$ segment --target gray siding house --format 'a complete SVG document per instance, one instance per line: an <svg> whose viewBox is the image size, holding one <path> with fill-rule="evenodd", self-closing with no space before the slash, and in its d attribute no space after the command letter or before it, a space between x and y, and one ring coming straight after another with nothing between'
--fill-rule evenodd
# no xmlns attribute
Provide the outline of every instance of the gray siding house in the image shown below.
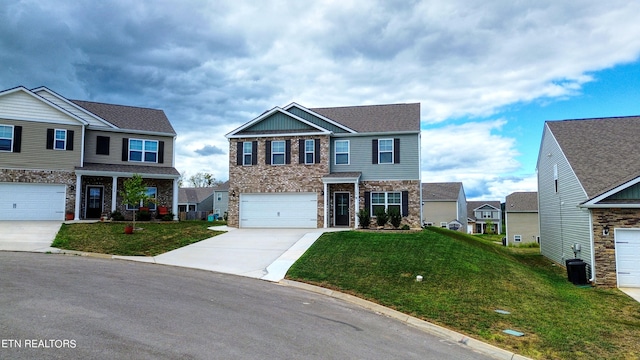
<svg viewBox="0 0 640 360"><path fill-rule="evenodd" d="M516 245L534 242L539 242L540 237L539 232L538 199L537 192L514 192L506 197L505 206L505 215L506 241L507 245L512 244Z"/></svg>
<svg viewBox="0 0 640 360"><path fill-rule="evenodd" d="M228 226L247 227L358 227L357 211L364 210L375 216L377 210L397 209L401 213L404 223L416 228L421 226L420 169L420 104L401 104L323 108L309 108L293 103L283 108L275 107L227 134L230 146L230 176Z"/></svg>
<svg viewBox="0 0 640 360"><path fill-rule="evenodd" d="M174 141L176 133L162 110L99 103L67 99L44 87L29 90L22 86L0 92L0 203L0 220L33 220L98 219L116 210L130 214L129 205L122 203L119 193L126 178L138 173L144 178L148 194L155 201L146 205L153 211L164 208L177 214L177 180L180 174L174 167Z"/></svg>
<svg viewBox="0 0 640 360"><path fill-rule="evenodd" d="M436 226L458 231L466 232L467 228L467 202L462 182L449 182L447 183L422 183L422 203L423 225L428 226Z"/></svg>
<svg viewBox="0 0 640 360"><path fill-rule="evenodd" d="M229 184L228 181L217 186L209 187L197 187L179 188L178 204L178 209L179 213L196 212L202 212L208 214L216 214L219 218L223 218L224 214L228 211L228 192Z"/></svg>
<svg viewBox="0 0 640 360"><path fill-rule="evenodd" d="M575 120L549 121L545 123L537 165L538 180L541 254L564 266L567 259L578 258L587 263L588 278L595 284L608 287L640 287L640 158L637 154L637 143L640 136L640 117L619 117Z"/></svg>
<svg viewBox="0 0 640 360"><path fill-rule="evenodd" d="M467 232L473 234L494 233L498 234L502 233L502 213L500 201L467 201L467 209L468 225Z"/></svg>

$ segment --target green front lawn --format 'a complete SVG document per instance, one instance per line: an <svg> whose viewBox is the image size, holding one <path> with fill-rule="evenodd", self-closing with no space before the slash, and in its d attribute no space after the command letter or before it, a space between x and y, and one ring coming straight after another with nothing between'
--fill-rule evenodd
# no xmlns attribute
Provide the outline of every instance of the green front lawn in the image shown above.
<svg viewBox="0 0 640 360"><path fill-rule="evenodd" d="M640 356L640 305L617 290L575 286L567 281L566 271L539 255L539 249L507 248L494 244L491 239L484 239L436 228L419 232L395 233L358 231L325 233L288 272L287 278L310 283L346 292L458 331L516 353L538 359L592 359L603 358L634 359ZM525 333L524 337L516 337L502 333L507 328ZM424 282L415 282L416 275L424 276ZM495 313L497 309L509 311L510 315Z"/></svg>
<svg viewBox="0 0 640 360"><path fill-rule="evenodd" d="M129 235L124 234L125 223L87 223L63 224L51 246L63 249L107 254L131 256L155 256L223 233L209 230L208 227L226 224L222 222L185 221L179 222L136 222L136 228L140 229Z"/></svg>

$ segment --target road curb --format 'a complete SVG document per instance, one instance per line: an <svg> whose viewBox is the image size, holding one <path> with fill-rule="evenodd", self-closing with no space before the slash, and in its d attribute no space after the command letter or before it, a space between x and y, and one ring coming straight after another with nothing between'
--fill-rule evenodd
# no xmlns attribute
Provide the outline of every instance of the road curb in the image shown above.
<svg viewBox="0 0 640 360"><path fill-rule="evenodd" d="M284 279L278 282L282 285L296 288L324 295L345 301L405 323L409 325L431 334L460 344L478 352L496 359L511 360L531 360L533 359L497 347L483 342L454 331L411 316L369 301L344 293L300 282Z"/></svg>

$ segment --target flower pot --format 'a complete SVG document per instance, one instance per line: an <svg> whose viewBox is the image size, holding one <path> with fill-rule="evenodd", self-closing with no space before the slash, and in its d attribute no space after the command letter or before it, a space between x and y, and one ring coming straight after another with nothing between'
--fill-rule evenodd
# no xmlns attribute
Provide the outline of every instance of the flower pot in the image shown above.
<svg viewBox="0 0 640 360"><path fill-rule="evenodd" d="M134 229L132 225L126 225L124 231L125 234L133 234Z"/></svg>
<svg viewBox="0 0 640 360"><path fill-rule="evenodd" d="M69 212L65 214L65 220L69 221L74 219L74 213L71 213Z"/></svg>

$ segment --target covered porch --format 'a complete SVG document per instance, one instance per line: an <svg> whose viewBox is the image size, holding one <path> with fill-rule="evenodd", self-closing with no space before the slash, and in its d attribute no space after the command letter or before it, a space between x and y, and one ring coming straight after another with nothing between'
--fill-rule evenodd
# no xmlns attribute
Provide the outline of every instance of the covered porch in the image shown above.
<svg viewBox="0 0 640 360"><path fill-rule="evenodd" d="M329 205L324 207L324 228L335 227L347 227L356 228L359 226L357 213L358 214L360 199L360 189L359 184L361 176L361 172L345 172L343 173L332 173L322 178L323 184L324 203Z"/></svg>

